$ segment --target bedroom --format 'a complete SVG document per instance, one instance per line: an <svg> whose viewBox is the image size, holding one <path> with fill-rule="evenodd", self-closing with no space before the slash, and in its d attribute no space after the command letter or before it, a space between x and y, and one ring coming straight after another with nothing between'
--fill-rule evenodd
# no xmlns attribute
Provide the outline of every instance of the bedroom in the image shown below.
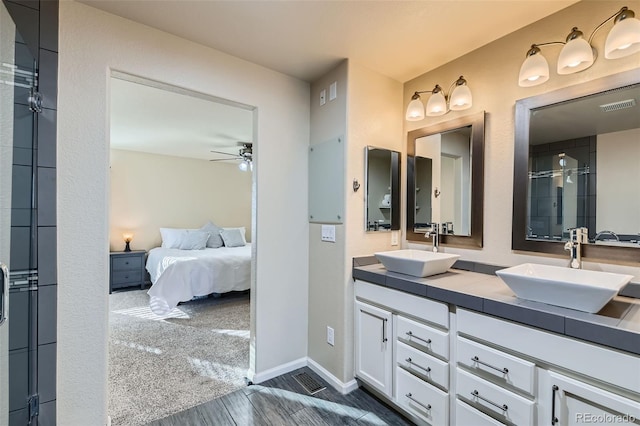
<svg viewBox="0 0 640 426"><path fill-rule="evenodd" d="M110 236L109 357L109 408L114 424L140 424L231 391L243 385L249 365L249 290L251 282L252 157L253 110L242 105L115 72L111 78L110 167Z"/></svg>

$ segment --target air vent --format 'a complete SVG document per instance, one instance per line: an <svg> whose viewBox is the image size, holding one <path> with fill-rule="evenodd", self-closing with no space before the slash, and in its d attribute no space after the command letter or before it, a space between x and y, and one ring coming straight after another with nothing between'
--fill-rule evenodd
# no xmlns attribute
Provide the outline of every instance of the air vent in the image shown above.
<svg viewBox="0 0 640 426"><path fill-rule="evenodd" d="M600 105L600 108L602 112L608 112L615 111L623 109L630 108L636 105L635 99L629 99L625 100L612 103Z"/></svg>
<svg viewBox="0 0 640 426"><path fill-rule="evenodd" d="M318 382L306 372L303 372L298 374L294 375L294 379L300 383L307 392L312 395L327 388Z"/></svg>

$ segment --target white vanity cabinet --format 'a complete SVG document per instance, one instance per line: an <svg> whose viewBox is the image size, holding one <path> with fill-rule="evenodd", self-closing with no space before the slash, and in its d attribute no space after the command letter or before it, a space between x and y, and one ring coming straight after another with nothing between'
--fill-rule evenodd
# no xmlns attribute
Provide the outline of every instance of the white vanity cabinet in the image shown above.
<svg viewBox="0 0 640 426"><path fill-rule="evenodd" d="M393 341L391 336L392 326L392 316L391 312L363 302L355 301L355 337L356 341L355 348L355 367L357 376L386 396L392 397L392 353Z"/></svg>
<svg viewBox="0 0 640 426"><path fill-rule="evenodd" d="M551 371L540 369L539 415L543 422L547 424L561 426L585 424L611 425L618 424L640 424L640 401L630 399L576 379ZM628 373L639 375L640 371Z"/></svg>
<svg viewBox="0 0 640 426"><path fill-rule="evenodd" d="M449 326L449 310L448 305L398 291L356 280L355 287L355 355L356 377L385 396L417 423L437 426L449 424Z"/></svg>

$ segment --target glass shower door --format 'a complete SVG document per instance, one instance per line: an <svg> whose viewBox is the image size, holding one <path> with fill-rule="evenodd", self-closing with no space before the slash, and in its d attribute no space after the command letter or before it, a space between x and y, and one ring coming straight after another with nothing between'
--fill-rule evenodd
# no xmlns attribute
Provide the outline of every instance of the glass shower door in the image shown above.
<svg viewBox="0 0 640 426"><path fill-rule="evenodd" d="M5 3L1 1L0 6L0 261L2 272L0 276L0 388L0 426L36 425L38 412L37 395L37 291L37 225L35 221L36 198L35 194L36 168L36 150L34 144L36 129L35 111L40 110L37 88L37 63L35 59L36 52L31 50L19 32Z"/></svg>

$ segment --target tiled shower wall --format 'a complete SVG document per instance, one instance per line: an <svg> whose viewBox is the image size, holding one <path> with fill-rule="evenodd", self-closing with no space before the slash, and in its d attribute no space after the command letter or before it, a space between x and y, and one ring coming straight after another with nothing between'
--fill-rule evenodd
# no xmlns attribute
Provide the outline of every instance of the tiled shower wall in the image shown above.
<svg viewBox="0 0 640 426"><path fill-rule="evenodd" d="M37 198L32 213L32 228L12 219L12 264L21 269L37 269L38 281L38 291L10 292L10 311L15 313L10 320L10 340L30 340L30 350L33 356L23 358L10 356L10 396L19 401L27 399L30 393L37 392L40 404L37 424L41 426L56 425L56 322L57 317L56 238L56 129L58 49L58 0L3 0L25 42L37 57L39 65L39 90L43 99L43 112L36 115L33 127L19 130L32 133L31 158L26 164L20 163L23 168L32 171L21 177L16 175L14 166L13 193L25 192L24 186L35 182ZM23 426L28 423L28 412L26 408L10 412L10 425ZM33 307L30 317L18 309L21 303L28 308L28 296ZM20 359L29 359L30 368L24 368ZM28 140L28 135L16 134L16 139ZM27 324L30 319L33 324L32 328ZM16 365L11 364L16 359Z"/></svg>

